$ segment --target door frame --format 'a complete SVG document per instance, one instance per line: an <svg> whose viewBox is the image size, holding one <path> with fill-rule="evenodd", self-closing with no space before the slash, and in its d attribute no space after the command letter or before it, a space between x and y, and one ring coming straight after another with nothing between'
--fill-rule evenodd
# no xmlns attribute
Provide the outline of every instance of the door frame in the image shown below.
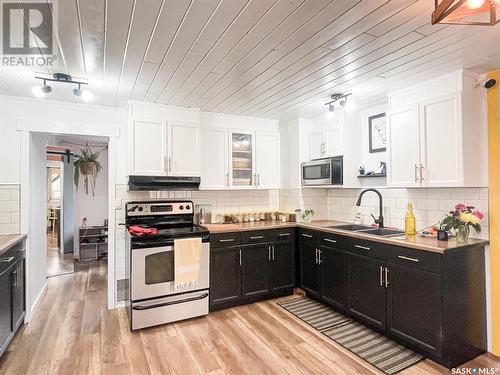
<svg viewBox="0 0 500 375"><path fill-rule="evenodd" d="M38 133L60 135L99 136L108 137L108 252L107 275L107 301L108 309L114 309L116 305L115 270L115 230L116 226L115 207L115 192L116 178L115 173L117 162L117 149L120 132L119 127L110 126L106 124L79 124L79 126L51 121L27 119L18 119L16 128L20 133L20 143L21 155L26 156L21 159L20 167L21 185L21 206L20 211L21 215L20 226L21 233L27 233L26 250L26 259L30 259L31 253L30 238L29 234L30 230L30 184L30 137L32 133ZM29 306L30 296L30 289L26 287L26 312L25 323L30 321L46 289L46 282L32 306ZM30 263L26 261L26 284L28 287L30 280Z"/></svg>

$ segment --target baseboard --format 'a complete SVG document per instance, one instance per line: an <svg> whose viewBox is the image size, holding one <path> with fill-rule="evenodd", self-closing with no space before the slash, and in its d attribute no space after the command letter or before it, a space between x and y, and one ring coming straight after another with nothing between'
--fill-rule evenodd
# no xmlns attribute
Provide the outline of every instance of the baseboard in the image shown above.
<svg viewBox="0 0 500 375"><path fill-rule="evenodd" d="M47 281L46 281L43 286L40 292L36 298L29 312L29 314L26 314L25 321L25 323L29 322L33 316L36 309L41 301L42 298L46 291L47 287Z"/></svg>

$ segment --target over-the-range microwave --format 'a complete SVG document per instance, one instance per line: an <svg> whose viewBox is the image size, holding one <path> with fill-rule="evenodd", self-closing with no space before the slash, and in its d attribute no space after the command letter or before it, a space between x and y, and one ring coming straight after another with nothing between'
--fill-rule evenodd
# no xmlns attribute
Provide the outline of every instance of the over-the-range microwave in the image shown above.
<svg viewBox="0 0 500 375"><path fill-rule="evenodd" d="M302 186L324 186L343 185L343 157L340 156L305 162L301 164Z"/></svg>

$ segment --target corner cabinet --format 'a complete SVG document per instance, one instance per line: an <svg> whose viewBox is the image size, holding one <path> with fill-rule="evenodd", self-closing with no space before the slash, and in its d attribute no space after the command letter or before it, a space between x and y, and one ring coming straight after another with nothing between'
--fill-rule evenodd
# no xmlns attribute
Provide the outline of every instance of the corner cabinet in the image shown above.
<svg viewBox="0 0 500 375"><path fill-rule="evenodd" d="M484 89L475 86L470 77L458 75L454 80L433 82L390 95L391 109L387 114L388 187L479 187L487 185L487 154L487 134L485 110ZM440 94L440 90L449 92ZM400 105L405 102L410 104ZM447 86L452 87L448 91Z"/></svg>

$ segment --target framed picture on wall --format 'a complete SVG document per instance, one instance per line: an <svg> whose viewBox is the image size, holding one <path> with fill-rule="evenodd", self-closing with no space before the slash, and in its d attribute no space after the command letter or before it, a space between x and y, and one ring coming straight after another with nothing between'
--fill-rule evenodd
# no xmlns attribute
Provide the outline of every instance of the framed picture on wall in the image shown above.
<svg viewBox="0 0 500 375"><path fill-rule="evenodd" d="M374 115L369 117L369 153L385 152L387 139L386 134L386 116L385 112L380 114Z"/></svg>

